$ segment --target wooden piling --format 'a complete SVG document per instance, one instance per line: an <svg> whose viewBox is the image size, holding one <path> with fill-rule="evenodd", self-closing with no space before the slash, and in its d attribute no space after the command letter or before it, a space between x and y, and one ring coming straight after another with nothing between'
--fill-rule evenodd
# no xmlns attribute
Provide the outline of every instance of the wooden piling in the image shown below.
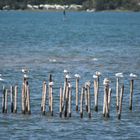
<svg viewBox="0 0 140 140"><path fill-rule="evenodd" d="M50 108L51 116L53 116L53 82L51 82L49 83L50 95Z"/></svg>
<svg viewBox="0 0 140 140"><path fill-rule="evenodd" d="M60 100L59 113L61 118L62 116L62 99L63 101L62 96L63 96L62 93L63 95L62 90L62 85L60 88Z"/></svg>
<svg viewBox="0 0 140 140"><path fill-rule="evenodd" d="M42 114L45 115L46 111L46 98L47 86L45 80L43 83L43 95L42 108Z"/></svg>
<svg viewBox="0 0 140 140"><path fill-rule="evenodd" d="M83 118L83 100L85 88L83 85L81 92L80 107L80 117Z"/></svg>
<svg viewBox="0 0 140 140"><path fill-rule="evenodd" d="M88 96L86 82L85 85L85 90L84 94L85 98L85 102L86 112L88 112Z"/></svg>
<svg viewBox="0 0 140 140"><path fill-rule="evenodd" d="M91 105L90 92L90 82L87 82L87 89L88 101L88 113L90 119L91 117Z"/></svg>
<svg viewBox="0 0 140 140"><path fill-rule="evenodd" d="M25 87L26 79L24 78L22 86L22 114L25 114L25 89L26 91Z"/></svg>
<svg viewBox="0 0 140 140"><path fill-rule="evenodd" d="M2 113L4 113L5 109L5 94L6 90L4 86L3 87L2 100Z"/></svg>
<svg viewBox="0 0 140 140"><path fill-rule="evenodd" d="M72 98L71 100L72 93L71 84L69 83L68 87L69 85L69 92L68 90L69 94L69 117L71 117L71 102Z"/></svg>
<svg viewBox="0 0 140 140"><path fill-rule="evenodd" d="M30 114L31 114L30 99L30 90L28 82L27 83L27 100L26 98L27 102L27 113Z"/></svg>
<svg viewBox="0 0 140 140"><path fill-rule="evenodd" d="M64 79L64 84L63 93L62 97L63 95L62 100L62 112L64 109L65 100L66 96L66 92L67 82L68 82L65 74Z"/></svg>
<svg viewBox="0 0 140 140"><path fill-rule="evenodd" d="M76 78L76 111L78 111L78 102L79 90L79 78Z"/></svg>
<svg viewBox="0 0 140 140"><path fill-rule="evenodd" d="M109 79L105 78L103 83L104 87L104 95L103 108L103 116L108 118L109 116L109 110L108 103L109 102L108 99L109 94L108 96L109 92Z"/></svg>
<svg viewBox="0 0 140 140"><path fill-rule="evenodd" d="M106 117L108 118L109 116L109 112L108 99L109 87L107 85L106 87L105 91L106 90L105 94L106 98L106 100L105 104L106 102L105 107L105 113L106 111L105 116Z"/></svg>
<svg viewBox="0 0 140 140"><path fill-rule="evenodd" d="M51 95L52 97L51 92L51 86L49 86L49 109L51 112ZM52 81L52 75L50 73L49 78L49 83L53 82Z"/></svg>
<svg viewBox="0 0 140 140"><path fill-rule="evenodd" d="M13 94L14 96L14 87L12 86L10 87L10 91L11 103L11 113L13 113L14 107L13 98L14 98Z"/></svg>
<svg viewBox="0 0 140 140"><path fill-rule="evenodd" d="M43 108L44 96L45 85L46 81L43 81L42 90L42 94L41 107L41 113L43 110Z"/></svg>
<svg viewBox="0 0 140 140"><path fill-rule="evenodd" d="M110 88L109 87L108 99L108 109L110 115L110 111L111 99L112 89Z"/></svg>
<svg viewBox="0 0 140 140"><path fill-rule="evenodd" d="M134 84L134 80L132 78L130 81L130 98L129 105L129 109L132 110L132 105L133 93Z"/></svg>
<svg viewBox="0 0 140 140"><path fill-rule="evenodd" d="M64 117L67 117L68 107L68 100L69 94L68 96L69 92L69 87L68 86L69 82L66 86L66 99L65 108Z"/></svg>
<svg viewBox="0 0 140 140"><path fill-rule="evenodd" d="M119 107L119 78L117 76L116 83L116 109L118 113Z"/></svg>
<svg viewBox="0 0 140 140"><path fill-rule="evenodd" d="M95 105L94 109L97 113L98 111L98 89L97 80L95 78L94 83L94 97Z"/></svg>
<svg viewBox="0 0 140 140"><path fill-rule="evenodd" d="M121 117L122 107L123 96L124 92L124 85L122 85L120 95L120 101L118 114L118 118L120 121Z"/></svg>
<svg viewBox="0 0 140 140"><path fill-rule="evenodd" d="M14 113L17 113L17 101L18 91L18 87L19 86L15 85L14 90Z"/></svg>
<svg viewBox="0 0 140 140"><path fill-rule="evenodd" d="M6 89L5 94L5 108L4 113L7 113L8 111L8 89Z"/></svg>

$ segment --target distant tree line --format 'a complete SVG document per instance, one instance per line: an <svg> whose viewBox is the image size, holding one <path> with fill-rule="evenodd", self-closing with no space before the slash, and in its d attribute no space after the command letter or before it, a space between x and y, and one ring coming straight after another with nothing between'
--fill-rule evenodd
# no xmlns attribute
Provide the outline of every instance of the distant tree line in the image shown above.
<svg viewBox="0 0 140 140"><path fill-rule="evenodd" d="M35 5L44 4L58 4L65 5L76 4L83 5L83 9L95 9L96 11L107 10L112 10L116 9L125 10L129 10L140 11L140 0L0 0L0 8L2 11L3 7L8 6L10 10L11 9L23 9L23 10L27 8L27 4Z"/></svg>
<svg viewBox="0 0 140 140"><path fill-rule="evenodd" d="M116 9L125 10L130 10L139 11L140 9L140 0L89 0L84 2L86 8L94 8L98 11L103 10L112 10Z"/></svg>

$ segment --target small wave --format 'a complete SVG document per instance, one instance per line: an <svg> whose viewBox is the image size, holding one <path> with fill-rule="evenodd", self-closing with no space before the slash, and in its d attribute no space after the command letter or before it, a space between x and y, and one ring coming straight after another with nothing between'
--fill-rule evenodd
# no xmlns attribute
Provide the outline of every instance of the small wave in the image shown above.
<svg viewBox="0 0 140 140"><path fill-rule="evenodd" d="M96 58L92 58L92 61L98 61L98 59Z"/></svg>
<svg viewBox="0 0 140 140"><path fill-rule="evenodd" d="M56 62L56 59L49 59L49 62Z"/></svg>

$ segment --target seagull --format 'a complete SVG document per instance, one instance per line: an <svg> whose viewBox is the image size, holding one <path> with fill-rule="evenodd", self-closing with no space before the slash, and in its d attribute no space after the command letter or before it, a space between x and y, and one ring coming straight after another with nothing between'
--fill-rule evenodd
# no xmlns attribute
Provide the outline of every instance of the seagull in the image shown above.
<svg viewBox="0 0 140 140"><path fill-rule="evenodd" d="M49 82L49 86L53 86L54 84L54 82Z"/></svg>
<svg viewBox="0 0 140 140"><path fill-rule="evenodd" d="M72 78L70 76L70 75L67 74L66 77L68 79Z"/></svg>
<svg viewBox="0 0 140 140"><path fill-rule="evenodd" d="M137 78L137 75L132 73L129 75L131 78Z"/></svg>
<svg viewBox="0 0 140 140"><path fill-rule="evenodd" d="M97 71L96 70L96 75L99 76L101 76L101 72Z"/></svg>
<svg viewBox="0 0 140 140"><path fill-rule="evenodd" d="M80 75L78 74L73 75L77 78L80 78Z"/></svg>
<svg viewBox="0 0 140 140"><path fill-rule="evenodd" d="M25 70L23 67L22 72L25 73L29 72L29 70L25 68Z"/></svg>
<svg viewBox="0 0 140 140"><path fill-rule="evenodd" d="M116 73L115 76L119 78L123 78L123 76L124 78L123 73Z"/></svg>
<svg viewBox="0 0 140 140"><path fill-rule="evenodd" d="M108 78L105 78L103 82L103 85L108 85L110 81Z"/></svg>
<svg viewBox="0 0 140 140"><path fill-rule="evenodd" d="M30 77L26 74L24 74L24 78L26 78L26 79Z"/></svg>
<svg viewBox="0 0 140 140"><path fill-rule="evenodd" d="M96 79L99 77L97 75L93 75L93 78Z"/></svg>
<svg viewBox="0 0 140 140"><path fill-rule="evenodd" d="M68 72L65 68L64 71L65 74L68 73Z"/></svg>

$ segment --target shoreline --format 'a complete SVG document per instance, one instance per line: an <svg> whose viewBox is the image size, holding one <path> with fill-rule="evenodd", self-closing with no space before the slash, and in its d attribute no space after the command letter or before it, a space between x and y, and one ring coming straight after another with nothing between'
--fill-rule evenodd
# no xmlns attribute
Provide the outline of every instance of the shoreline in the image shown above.
<svg viewBox="0 0 140 140"><path fill-rule="evenodd" d="M65 11L70 12L87 12L91 13L96 12L140 12L140 11L131 10L125 9L119 9L107 10L103 10L89 9L85 9L83 5L77 5L75 4L67 5L51 4L53 5L47 4L33 5L27 4L27 7L25 8L17 8L19 9L14 8L10 8L10 6L8 5L4 6L0 11L13 11L11 10L16 11L27 11L42 12L61 12Z"/></svg>

